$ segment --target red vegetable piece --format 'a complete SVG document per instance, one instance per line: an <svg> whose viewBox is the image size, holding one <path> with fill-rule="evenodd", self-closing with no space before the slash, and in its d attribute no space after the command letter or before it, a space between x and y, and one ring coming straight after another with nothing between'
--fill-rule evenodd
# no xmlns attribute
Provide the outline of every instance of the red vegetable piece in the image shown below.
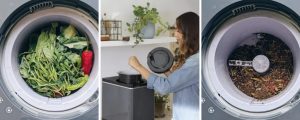
<svg viewBox="0 0 300 120"><path fill-rule="evenodd" d="M85 75L89 75L93 64L93 52L89 50L86 50L82 52L82 57L81 55L82 59L82 68Z"/></svg>

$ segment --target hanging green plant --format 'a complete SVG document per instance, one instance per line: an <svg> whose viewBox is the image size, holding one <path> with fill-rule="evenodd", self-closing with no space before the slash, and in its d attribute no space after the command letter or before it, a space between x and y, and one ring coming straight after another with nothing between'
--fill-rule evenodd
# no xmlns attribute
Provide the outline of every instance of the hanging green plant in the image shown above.
<svg viewBox="0 0 300 120"><path fill-rule="evenodd" d="M143 35L142 30L148 23L149 22L153 23L154 25L158 23L160 25L156 31L156 36L160 35L159 34L167 29L168 29L168 23L163 23L160 18L159 13L156 8L150 8L150 4L151 3L147 2L147 6L145 7L141 6L137 6L133 5L134 11L133 9L134 16L135 14L135 19L134 23L130 24L131 23L126 23L126 24L128 27L128 31L132 33L133 33L133 37L137 38L136 39L134 43L136 44L134 45L140 44L138 43L143 42Z"/></svg>

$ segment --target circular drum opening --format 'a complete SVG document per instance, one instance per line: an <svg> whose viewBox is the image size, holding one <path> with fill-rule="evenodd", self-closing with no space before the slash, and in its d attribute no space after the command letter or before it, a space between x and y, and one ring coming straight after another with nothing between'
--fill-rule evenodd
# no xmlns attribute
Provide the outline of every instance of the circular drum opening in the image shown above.
<svg viewBox="0 0 300 120"><path fill-rule="evenodd" d="M25 16L18 21L11 29L4 44L4 47L2 55L1 72L5 86L16 103L20 108L29 113L35 116L43 118L71 118L80 115L85 112L96 106L97 93L99 76L99 55L98 24L90 15L78 9L57 6L49 9L43 9L32 13ZM79 89L72 94L59 98L49 98L41 95L37 93L31 88L27 84L21 76L19 70L19 66L20 62L19 57L19 53L28 45L27 41L30 34L43 26L48 25L52 22L59 22L73 25L80 33L85 33L88 38L93 50L94 54L93 66L88 80L83 87Z"/></svg>
<svg viewBox="0 0 300 120"><path fill-rule="evenodd" d="M206 87L211 93L216 100L225 111L237 116L248 118L267 118L271 116L277 116L289 110L293 106L288 106L300 89L299 83L300 84L299 76L300 70L300 55L296 53L300 50L299 41L300 35L298 29L297 24L282 14L277 13L273 11L259 10L252 12L244 13L238 16L232 18L223 23L219 29L214 34L206 52L203 62L203 74L205 79ZM290 49L293 54L294 68L292 77L286 88L278 94L272 97L262 100L258 100L248 96L238 89L231 80L228 69L228 58L233 50L235 49L243 43L251 42L251 36L257 33L266 33L276 37L283 41Z"/></svg>

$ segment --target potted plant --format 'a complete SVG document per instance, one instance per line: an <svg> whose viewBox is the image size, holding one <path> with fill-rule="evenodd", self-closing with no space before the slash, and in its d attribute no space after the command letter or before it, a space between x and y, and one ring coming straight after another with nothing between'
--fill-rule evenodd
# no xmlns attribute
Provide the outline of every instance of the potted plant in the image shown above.
<svg viewBox="0 0 300 120"><path fill-rule="evenodd" d="M165 115L166 105L168 102L168 94L166 95L161 95L158 93L153 94L155 95L155 117L159 117L157 118L164 117ZM170 109L169 106L166 108Z"/></svg>
<svg viewBox="0 0 300 120"><path fill-rule="evenodd" d="M131 23L126 23L126 24L128 27L128 31L134 33L133 35L136 39L135 43L136 45L140 43L138 42L143 42L143 39L150 39L154 37L155 33L155 26L158 22L160 24L159 28L156 32L156 35L158 35L166 29L168 28L168 24L162 22L158 12L156 8L150 8L150 4L148 1L146 7L141 6L137 6L133 5L133 12L135 16L135 20L134 23L130 24Z"/></svg>

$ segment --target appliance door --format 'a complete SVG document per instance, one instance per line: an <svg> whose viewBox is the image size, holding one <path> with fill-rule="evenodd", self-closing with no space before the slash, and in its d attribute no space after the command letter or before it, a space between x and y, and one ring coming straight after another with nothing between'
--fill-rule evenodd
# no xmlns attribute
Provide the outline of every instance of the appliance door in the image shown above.
<svg viewBox="0 0 300 120"><path fill-rule="evenodd" d="M300 80L299 75L299 50L300 50L298 41L300 37L299 28L300 18L293 10L277 2L268 0L264 0L248 1L244 0L229 5L216 14L205 26L202 32L202 85L204 93L212 102L226 113L237 118L246 119L262 119L281 118L279 116L289 111L299 103L299 84ZM258 100L252 98L246 95L236 88L229 75L227 64L227 60L231 52L240 45L246 37L257 33L267 33L275 36L281 39L291 50L293 54L294 68L293 76L287 87L277 95L268 99ZM216 112L212 107L202 111L211 113ZM220 114L221 117L222 115L221 111L215 114Z"/></svg>
<svg viewBox="0 0 300 120"><path fill-rule="evenodd" d="M32 0L25 3L19 7L11 14L9 16L2 25L0 31L0 35L1 45L0 50L1 56L0 60L1 64L1 81L0 79L1 88L5 93L9 102L13 103L15 107L19 109L22 112L12 112L20 114L25 113L33 117L40 119L70 119L77 118L91 110L97 110L98 99L99 63L99 52L100 44L98 32L98 12L87 4L79 0ZM40 28L39 27L52 22L55 21L72 24L81 32L86 33L86 34L90 40L94 54L94 64L87 83L84 86L74 93L65 97L54 99L45 97L38 94L31 89L29 87L22 78L19 73L19 61L18 55L21 50L26 44L26 37L33 31ZM97 113L91 116L92 119L97 119Z"/></svg>

